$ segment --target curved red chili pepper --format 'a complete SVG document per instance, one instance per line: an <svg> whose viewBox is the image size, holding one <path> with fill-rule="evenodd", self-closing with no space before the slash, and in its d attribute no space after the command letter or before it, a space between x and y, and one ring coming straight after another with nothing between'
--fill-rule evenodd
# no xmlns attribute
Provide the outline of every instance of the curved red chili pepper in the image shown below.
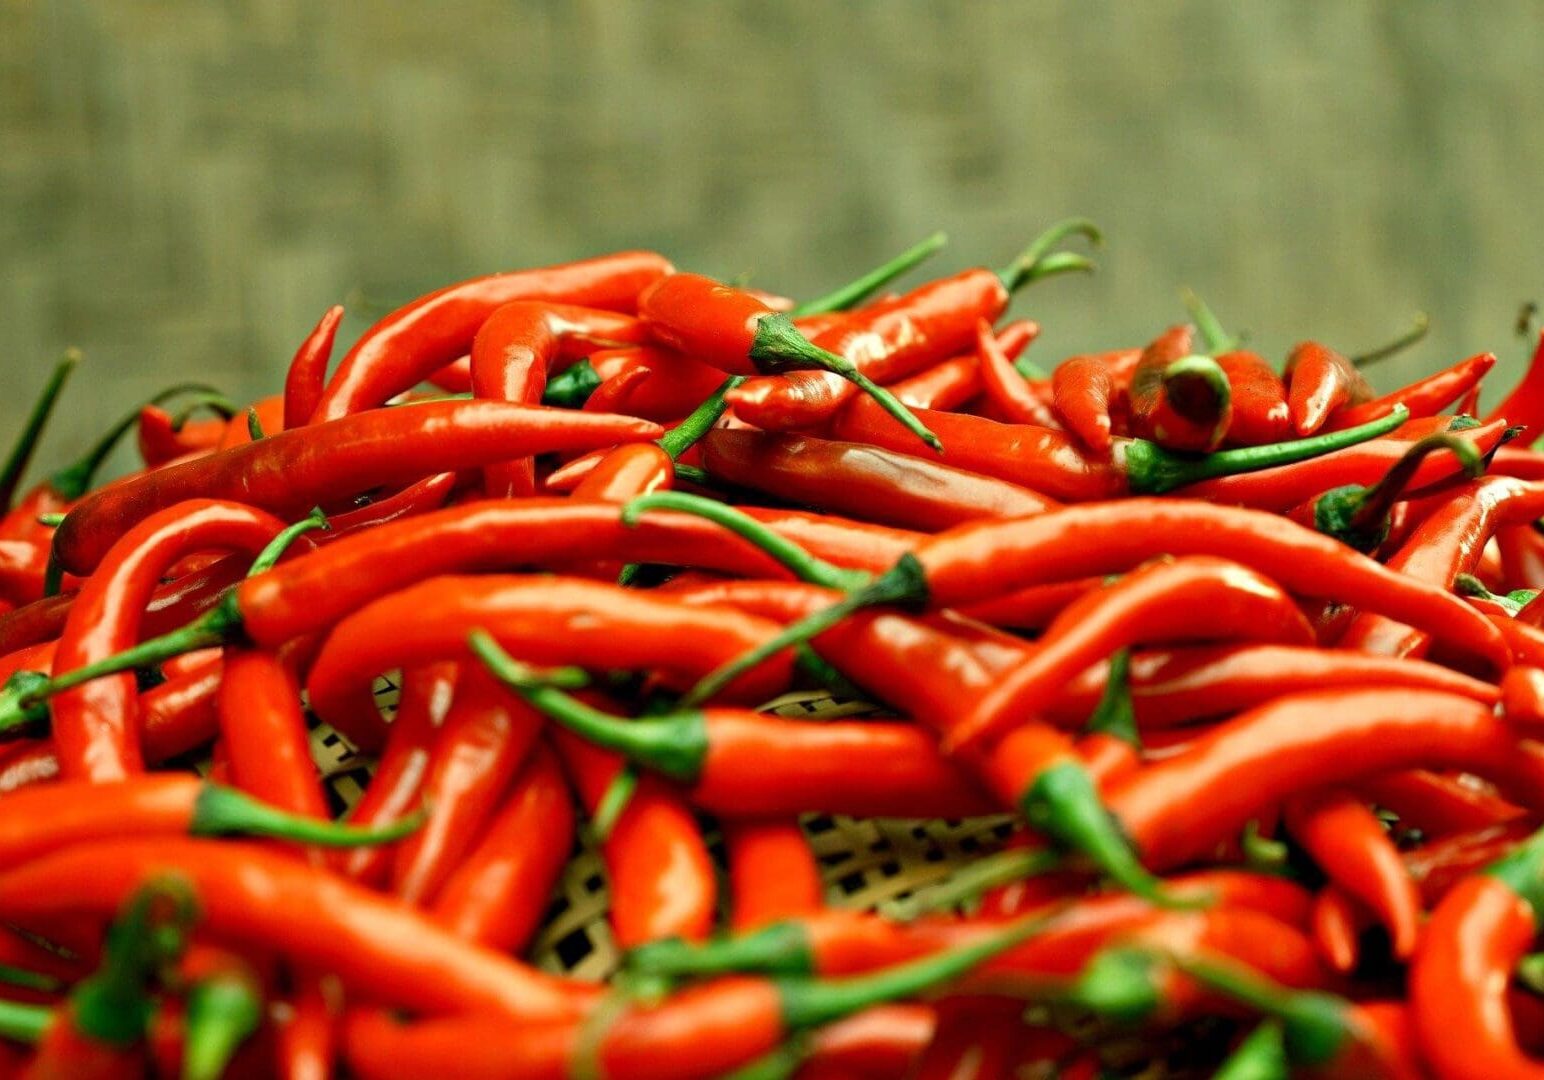
<svg viewBox="0 0 1544 1080"><path fill-rule="evenodd" d="M296 351L287 370L283 394L283 429L288 430L308 423L323 395L327 372L338 328L344 315L344 307L335 304L327 310Z"/></svg>
<svg viewBox="0 0 1544 1080"><path fill-rule="evenodd" d="M285 432L193 462L168 467L88 496L68 515L55 534L54 553L67 572L92 571L118 535L152 513L189 498L235 498L264 509L299 516L317 505L376 487L407 485L431 474L480 466L519 455L557 450L583 450L613 443L657 438L662 432L654 425L624 417L582 414L502 403L459 400L427 403L381 410Z"/></svg>
<svg viewBox="0 0 1544 1080"><path fill-rule="evenodd" d="M1204 452L1218 448L1226 435L1232 418L1232 398L1227 376L1213 359L1192 354L1192 329L1187 324L1170 328L1147 346L1133 373L1129 390L1132 432L1170 450Z"/></svg>
<svg viewBox="0 0 1544 1080"><path fill-rule="evenodd" d="M660 422L675 420L688 414L724 381L723 370L659 346L634 346L627 349L604 350L590 354L589 361L601 383L611 383L626 371L641 370L646 377L622 385L612 399L618 412Z"/></svg>
<svg viewBox="0 0 1544 1080"><path fill-rule="evenodd" d="M1354 788L1368 800L1396 814L1402 823L1421 830L1425 836L1436 838L1513 821L1526 815L1526 811L1496 794L1493 787L1472 776L1454 777L1416 768L1356 782Z"/></svg>
<svg viewBox="0 0 1544 1080"><path fill-rule="evenodd" d="M634 311L639 293L674 269L666 259L652 252L625 252L544 268L489 275L452 285L417 299L382 318L356 341L327 385L311 422L330 421L380 405L469 351L477 331L497 309L516 300L543 300L625 312Z"/></svg>
<svg viewBox="0 0 1544 1080"><path fill-rule="evenodd" d="M1055 427L1060 426L1051 406L1052 388L1047 382L1034 387L1019 371L997 342L990 323L983 319L977 323L976 345L984 387L989 399L1003 417L1012 422ZM1033 336L1038 336L1039 325L1030 323Z"/></svg>
<svg viewBox="0 0 1544 1080"><path fill-rule="evenodd" d="M981 392L983 384L979 358L973 351L943 361L891 385L892 391L902 403L913 409L954 410L974 398ZM997 346L1010 360L1018 357L1031 341L1030 329L1039 327L1027 319L1006 324L997 337Z"/></svg>
<svg viewBox="0 0 1544 1080"><path fill-rule="evenodd" d="M1312 914L1311 933L1319 953L1333 970L1341 974L1350 974L1357 966L1361 957L1360 934L1372 922L1362 905L1338 885L1332 882L1322 887L1316 895Z"/></svg>
<svg viewBox="0 0 1544 1080"><path fill-rule="evenodd" d="M1539 340L1524 376L1503 401L1487 415L1486 420L1499 419L1511 425L1524 427L1520 445L1525 447L1535 441L1544 430L1544 331Z"/></svg>
<svg viewBox="0 0 1544 1080"><path fill-rule="evenodd" d="M54 674L61 674L116 654L138 642L141 618L162 572L186 553L210 549L236 549L255 556L284 529L284 523L262 511L232 503L202 500L182 503L143 518L112 547L95 573L86 581L70 611L54 661ZM63 776L114 781L142 770L135 680L129 673L104 677L58 694L52 702L53 732Z"/></svg>
<svg viewBox="0 0 1544 1080"><path fill-rule="evenodd" d="M1386 395L1361 404L1343 407L1332 414L1325 423L1324 429L1331 431L1352 427L1383 415L1397 405L1404 404L1413 418L1432 416L1470 391L1494 366L1497 357L1491 353L1481 353L1466 359L1451 367Z"/></svg>
<svg viewBox="0 0 1544 1080"><path fill-rule="evenodd" d="M722 822L727 853L731 928L740 931L820 910L824 905L824 887L818 864L802 829L791 819L741 819Z"/></svg>
<svg viewBox="0 0 1544 1080"><path fill-rule="evenodd" d="M227 428L228 418L224 417L204 419L179 419L158 405L148 404L140 410L136 432L136 445L141 459L147 467L154 468L190 454L211 451L217 448Z"/></svg>
<svg viewBox="0 0 1544 1080"><path fill-rule="evenodd" d="M1522 589L1544 590L1544 536L1530 525L1502 527L1495 535L1503 565L1504 586L1509 590Z"/></svg>
<svg viewBox="0 0 1544 1080"><path fill-rule="evenodd" d="M1492 824L1452 834L1408 850L1403 855L1409 874L1419 887L1424 907L1434 907L1458 884L1515 849L1537 829L1538 821L1534 815L1527 815L1499 824Z"/></svg>
<svg viewBox="0 0 1544 1080"><path fill-rule="evenodd" d="M1332 413L1345 407L1361 405L1375 397L1370 386L1347 358L1320 343L1309 341L1294 346L1288 356L1285 372L1290 419L1298 434L1306 436L1319 430Z"/></svg>
<svg viewBox="0 0 1544 1080"><path fill-rule="evenodd" d="M1418 891L1381 820L1358 798L1345 790L1335 789L1296 796L1286 802L1285 826L1335 885L1369 906L1389 932L1394 957L1403 960L1414 954L1421 913Z"/></svg>
<svg viewBox="0 0 1544 1080"><path fill-rule="evenodd" d="M0 540L0 596L9 602L26 606L43 598L48 564L48 550L46 545L27 540Z"/></svg>
<svg viewBox="0 0 1544 1080"><path fill-rule="evenodd" d="M1251 351L1236 349L1215 355L1214 360L1227 377L1231 393L1233 415L1229 425L1227 439L1232 445L1257 445L1282 441L1291 438L1294 432L1289 413L1286 387L1264 358Z"/></svg>
<svg viewBox="0 0 1544 1080"><path fill-rule="evenodd" d="M1121 389L1106 357L1099 355L1080 355L1071 357L1057 365L1052 375L1054 408L1065 425L1091 450L1102 453L1111 449L1113 432L1113 414Z"/></svg>
<svg viewBox="0 0 1544 1080"><path fill-rule="evenodd" d="M1544 670L1537 667L1518 665L1509 670L1502 679L1501 688L1502 695L1501 706L1502 715L1522 732L1535 734L1544 724Z"/></svg>
<svg viewBox="0 0 1544 1080"><path fill-rule="evenodd" d="M548 907L550 894L571 854L575 820L569 789L550 749L538 745L480 840L448 877L429 910L435 920L457 936L506 953L520 953L530 941Z"/></svg>

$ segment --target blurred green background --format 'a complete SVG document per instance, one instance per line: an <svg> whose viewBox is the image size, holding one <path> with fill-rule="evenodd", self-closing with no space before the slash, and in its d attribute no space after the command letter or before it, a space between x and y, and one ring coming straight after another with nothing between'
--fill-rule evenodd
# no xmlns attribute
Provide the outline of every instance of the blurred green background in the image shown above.
<svg viewBox="0 0 1544 1080"><path fill-rule="evenodd" d="M1498 385L1517 374L1525 351L1511 330L1518 304L1543 292L1544 6L1537 3L1022 3L822 2L339 4L0 0L0 430L11 430L59 349L78 343L88 357L45 453L56 460L134 401L174 378L210 378L241 399L275 391L293 346L330 302L349 304L345 340L396 303L460 277L636 245L658 247L684 266L798 294L825 289L940 227L954 240L932 269L1000 263L1046 222L1076 212L1096 218L1110 236L1097 278L1047 282L1016 305L1046 325L1034 357L1141 342L1178 313L1176 286L1190 283L1273 357L1310 334L1355 351L1395 334L1419 308L1435 320L1428 343L1375 374L1382 386L1489 347L1502 355Z"/></svg>

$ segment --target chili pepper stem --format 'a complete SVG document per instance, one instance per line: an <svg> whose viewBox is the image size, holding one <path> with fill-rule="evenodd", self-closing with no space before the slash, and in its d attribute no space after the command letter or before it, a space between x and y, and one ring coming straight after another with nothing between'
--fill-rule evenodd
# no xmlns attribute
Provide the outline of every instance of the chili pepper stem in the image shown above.
<svg viewBox="0 0 1544 1080"><path fill-rule="evenodd" d="M708 432L727 410L726 394L745 381L743 376L731 376L720 385L715 392L700 405L677 426L662 437L657 444L675 461Z"/></svg>
<svg viewBox="0 0 1544 1080"><path fill-rule="evenodd" d="M1290 1068L1284 1043L1282 1026L1279 1021L1269 1020L1257 1026L1235 1049L1216 1071L1213 1080L1289 1080Z"/></svg>
<svg viewBox="0 0 1544 1080"><path fill-rule="evenodd" d="M0 471L0 505L8 509L12 506L16 490L35 453L43 432L65 386L81 358L80 350L72 348L66 351L54 368L41 393L34 403Z"/></svg>
<svg viewBox="0 0 1544 1080"><path fill-rule="evenodd" d="M104 967L78 985L71 997L70 1009L74 1023L89 1037L112 1046L130 1046L141 1039L152 1015L153 1005L146 986L162 965L180 955L196 910L191 891L182 878L168 876L155 879L135 892L109 930Z"/></svg>
<svg viewBox="0 0 1544 1080"><path fill-rule="evenodd" d="M1388 534L1388 516L1396 502L1401 499L1423 460L1433 452L1444 449L1451 451L1459 460L1464 475L1472 479L1482 474L1485 466L1482 456L1472 443L1447 433L1438 433L1414 443L1383 477L1371 486L1349 485L1333 489L1320 497L1314 509L1316 530L1338 538L1361 551L1371 551L1381 544Z"/></svg>
<svg viewBox="0 0 1544 1080"><path fill-rule="evenodd" d="M1111 656L1105 687L1086 725L1087 732L1110 735L1139 750L1142 746L1129 684L1130 648L1121 648Z"/></svg>
<svg viewBox="0 0 1544 1080"><path fill-rule="evenodd" d="M171 422L172 430L179 433L195 412L202 408L207 408L228 421L239 410L233 401L216 391L196 395L193 401L184 404L180 410L173 416Z"/></svg>
<svg viewBox="0 0 1544 1080"><path fill-rule="evenodd" d="M314 508L307 517L289 526L276 535L259 553L250 566L246 576L250 578L272 569L290 546L302 535L308 532L319 530L328 530L330 525L325 515L320 508Z"/></svg>
<svg viewBox="0 0 1544 1080"><path fill-rule="evenodd" d="M1428 334L1430 323L1429 316L1423 312L1418 312L1414 317L1410 328L1394 340L1370 350L1350 356L1349 361L1357 367L1368 365L1394 355L1412 346L1422 340Z"/></svg>
<svg viewBox="0 0 1544 1080"><path fill-rule="evenodd" d="M1384 435L1402 425L1408 418L1408 409L1398 404L1389 415L1358 426L1331 433L1278 443L1225 450L1198 456L1177 454L1141 438L1129 440L1124 447L1128 486L1133 494L1162 494L1202 480L1294 463L1345 448Z"/></svg>
<svg viewBox="0 0 1544 1080"><path fill-rule="evenodd" d="M852 281L825 295L796 306L789 314L794 318L850 309L877 290L919 265L947 244L948 238L945 232L939 230L892 259Z"/></svg>
<svg viewBox="0 0 1544 1080"><path fill-rule="evenodd" d="M217 976L197 982L189 991L186 1009L182 1075L183 1080L219 1080L241 1044L257 1030L263 1019L262 1001L255 988L242 978Z"/></svg>
<svg viewBox="0 0 1544 1080"><path fill-rule="evenodd" d="M1230 380L1211 356L1191 355L1174 360L1163 371L1162 382L1172 405L1179 414L1195 421L1209 423L1228 414L1232 396Z"/></svg>
<svg viewBox="0 0 1544 1080"><path fill-rule="evenodd" d="M625 966L631 972L669 978L701 977L741 972L790 975L809 975L815 970L816 961L804 930L795 922L777 922L750 932L703 943L696 943L675 939L652 942L634 948L626 955Z"/></svg>
<svg viewBox="0 0 1544 1080"><path fill-rule="evenodd" d="M1154 974L1159 962L1149 953L1141 949L1116 947L1103 950L1092 958L1066 993L1052 995L1109 1019L1124 1023L1137 1023L1155 1014L1162 1007L1162 996Z"/></svg>
<svg viewBox="0 0 1544 1080"><path fill-rule="evenodd" d="M1096 224L1086 218L1070 218L1053 224L1033 240L998 276L1007 290L1011 293L1039 278L1062 272L1092 270L1094 265L1081 257L1067 253L1051 254L1053 248L1069 237L1082 236L1093 246L1098 247L1103 241L1102 232Z"/></svg>
<svg viewBox="0 0 1544 1080"><path fill-rule="evenodd" d="M36 1043L54 1020L55 1010L46 1006L25 1004L11 1001L0 1001L0 1038L27 1044Z"/></svg>
<svg viewBox="0 0 1544 1080"><path fill-rule="evenodd" d="M748 355L768 372L774 374L785 370L811 367L829 371L851 382L874 399L881 408L936 451L942 451L942 443L892 393L877 385L848 359L814 345L800 333L788 315L773 312L757 320L754 340Z"/></svg>
<svg viewBox="0 0 1544 1080"><path fill-rule="evenodd" d="M573 409L580 408L601 384L602 380L588 358L578 361L549 380L543 392L542 403L549 406Z"/></svg>
<svg viewBox="0 0 1544 1080"><path fill-rule="evenodd" d="M324 821L289 813L255 799L236 789L208 783L198 795L188 833L194 836L216 836L249 835L270 837L324 847L351 847L389 843L402 839L421 827L426 819L426 810L420 809L393 822L379 826L357 826L342 822Z"/></svg>
<svg viewBox="0 0 1544 1080"><path fill-rule="evenodd" d="M92 487L96 474L121 439L137 424L144 405L140 405L120 418L80 459L54 473L50 480L51 485L60 496L67 500L78 499ZM147 399L145 404L158 405L185 393L208 394L219 394L215 388L203 383L182 383L167 388Z"/></svg>
<svg viewBox="0 0 1544 1080"><path fill-rule="evenodd" d="M1199 331L1204 345L1210 354L1215 355L1236 349L1239 343L1237 338L1227 332L1215 314L1200 296L1188 286L1180 289L1181 300Z"/></svg>
<svg viewBox="0 0 1544 1080"><path fill-rule="evenodd" d="M11 986L44 992L55 992L61 989L64 983L52 976L7 964L0 964L0 983Z"/></svg>
<svg viewBox="0 0 1544 1080"><path fill-rule="evenodd" d="M247 410L246 421L248 435L253 442L262 440L266 436L256 407L252 407Z"/></svg>
<svg viewBox="0 0 1544 1080"><path fill-rule="evenodd" d="M625 811L637 789L639 775L636 765L628 761L618 772L603 794L591 819L591 830L597 843L603 843L609 838L621 816Z"/></svg>
<svg viewBox="0 0 1544 1080"><path fill-rule="evenodd" d="M975 859L938 886L922 890L906 898L892 902L882 908L887 917L900 921L911 921L929 913L973 902L988 890L1051 872L1061 867L1065 860L1060 853L1048 848L1035 850L1012 849Z"/></svg>

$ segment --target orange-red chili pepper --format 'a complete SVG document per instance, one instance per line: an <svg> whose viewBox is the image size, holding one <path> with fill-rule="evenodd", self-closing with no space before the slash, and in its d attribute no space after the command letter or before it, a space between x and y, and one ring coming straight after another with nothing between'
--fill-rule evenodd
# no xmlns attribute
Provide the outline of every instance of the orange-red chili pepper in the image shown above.
<svg viewBox="0 0 1544 1080"><path fill-rule="evenodd" d="M233 783L271 805L321 821L331 816L321 781L311 756L309 734L294 675L282 657L262 650L235 648L226 651L220 695L220 735L229 756Z"/></svg>
<svg viewBox="0 0 1544 1080"><path fill-rule="evenodd" d="M1187 324L1172 327L1148 345L1132 376L1129 392L1132 432L1169 450L1203 452L1216 449L1227 435L1233 413L1232 392L1226 375L1214 359L1191 353L1192 331Z"/></svg>
<svg viewBox="0 0 1544 1080"><path fill-rule="evenodd" d="M1114 425L1113 415L1122 387L1105 355L1080 355L1069 358L1056 366L1052 376L1054 408L1066 426L1090 449L1096 452L1105 452L1111 448Z"/></svg>
<svg viewBox="0 0 1544 1080"><path fill-rule="evenodd" d="M1234 445L1257 445L1278 442L1292 437L1294 430L1290 420L1286 387L1264 358L1248 350L1234 349L1214 356L1215 362L1227 378L1232 404L1232 417L1228 428L1227 441Z"/></svg>
<svg viewBox="0 0 1544 1080"><path fill-rule="evenodd" d="M335 304L327 310L296 351L287 370L283 394L283 429L288 430L308 423L323 395L327 372L338 328L344 315L344 307Z"/></svg>
<svg viewBox="0 0 1544 1080"><path fill-rule="evenodd" d="M1396 405L1404 405L1413 418L1432 416L1470 391L1494 366L1497 357L1491 353L1481 353L1466 359L1445 370L1378 398L1360 404L1343 407L1332 414L1323 426L1327 430L1337 430L1357 425L1385 414Z"/></svg>
<svg viewBox="0 0 1544 1080"><path fill-rule="evenodd" d="M951 410L963 405L978 395L983 387L979 358L973 351L943 361L893 384L891 388L901 402L912 409ZM1017 358L1031 340L1030 329L1037 326L1027 320L1019 320L1006 325L997 336L997 346L1009 360Z"/></svg>
<svg viewBox="0 0 1544 1080"><path fill-rule="evenodd" d="M1372 399L1374 394L1364 378L1346 357L1317 342L1307 341L1293 347L1288 356L1285 372L1290 419L1298 434L1306 436L1319 430L1330 415L1346 407L1360 405Z"/></svg>
<svg viewBox="0 0 1544 1080"><path fill-rule="evenodd" d="M1032 387L997 343L990 323L983 319L977 322L976 344L983 384L988 398L998 413L1011 422L1034 424L1055 428L1061 426L1051 406L1053 391L1048 382ZM1032 324L1034 333L1038 334L1038 325Z"/></svg>
<svg viewBox="0 0 1544 1080"><path fill-rule="evenodd" d="M820 910L824 905L824 889L819 866L803 831L794 820L753 818L724 821L723 826L728 866L731 927L738 931Z"/></svg>
<svg viewBox="0 0 1544 1080"><path fill-rule="evenodd" d="M1526 446L1535 441L1544 430L1544 332L1541 332L1539 341L1524 375L1508 396L1489 413L1486 419L1503 419L1510 425L1523 427L1521 445Z"/></svg>

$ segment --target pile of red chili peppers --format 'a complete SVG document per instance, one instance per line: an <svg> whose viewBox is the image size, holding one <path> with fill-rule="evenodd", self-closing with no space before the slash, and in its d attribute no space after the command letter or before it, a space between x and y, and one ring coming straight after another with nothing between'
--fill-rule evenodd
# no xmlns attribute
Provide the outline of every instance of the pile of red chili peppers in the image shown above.
<svg viewBox="0 0 1544 1080"><path fill-rule="evenodd" d="M1480 404L1489 352L1379 395L1365 367L1421 333L1357 357L1315 340L1269 358L1233 338L1200 299L1146 344L1030 362L1038 324L1005 318L1014 292L1046 278L1090 269L1091 223L1056 224L999 271L975 268L896 291L943 240L935 236L826 296L806 303L684 272L644 250L476 278L421 297L381 319L332 364L342 308L331 308L297 348L281 393L245 406L193 383L137 405L76 463L24 489L32 449L79 358L60 362L0 475L0 1074L27 1077L182 1077L995 1078L1124 1076L1159 1062L1169 1076L1544 1077L1544 451L1544 337L1523 380L1497 405ZM801 827L812 815L950 820L1001 815L1008 842L876 911L843 907ZM581 832L601 853L619 967L604 985L537 968L528 956ZM374 763L361 798L343 812L311 753L325 724ZM796 719L763 710L784 692L814 688L880 705L878 715ZM133 432L144 468L103 483L102 463ZM387 675L401 688L394 716L382 714L372 688Z"/></svg>

